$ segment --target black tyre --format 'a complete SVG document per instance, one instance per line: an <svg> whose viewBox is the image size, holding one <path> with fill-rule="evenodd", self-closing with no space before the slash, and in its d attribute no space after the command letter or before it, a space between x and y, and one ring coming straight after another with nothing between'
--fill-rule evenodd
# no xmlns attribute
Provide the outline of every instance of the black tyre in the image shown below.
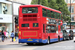
<svg viewBox="0 0 75 50"><path fill-rule="evenodd" d="M64 42L66 40L64 36L63 39Z"/></svg>
<svg viewBox="0 0 75 50"><path fill-rule="evenodd" d="M73 36L72 35L71 40L73 40Z"/></svg>
<svg viewBox="0 0 75 50"><path fill-rule="evenodd" d="M48 38L47 44L50 44L50 38Z"/></svg>
<svg viewBox="0 0 75 50"><path fill-rule="evenodd" d="M70 41L71 40L71 36L69 36Z"/></svg>
<svg viewBox="0 0 75 50"><path fill-rule="evenodd" d="M33 45L33 43L26 43L29 45Z"/></svg>
<svg viewBox="0 0 75 50"><path fill-rule="evenodd" d="M60 41L60 37L58 35L58 43Z"/></svg>
<svg viewBox="0 0 75 50"><path fill-rule="evenodd" d="M68 40L70 40L69 37L68 35Z"/></svg>

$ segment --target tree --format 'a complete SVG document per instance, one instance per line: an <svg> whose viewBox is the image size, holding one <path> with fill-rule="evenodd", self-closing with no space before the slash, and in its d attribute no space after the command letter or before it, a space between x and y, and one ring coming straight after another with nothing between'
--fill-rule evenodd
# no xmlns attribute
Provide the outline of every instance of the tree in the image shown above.
<svg viewBox="0 0 75 50"><path fill-rule="evenodd" d="M38 0L32 0L31 4L38 4Z"/></svg>
<svg viewBox="0 0 75 50"><path fill-rule="evenodd" d="M48 8L48 0L43 0L45 1L41 0L40 0L40 4L44 6L47 6Z"/></svg>
<svg viewBox="0 0 75 50"><path fill-rule="evenodd" d="M64 0L40 0L40 5L46 6L60 11L62 12L62 16L65 22L66 21L68 20L66 19L69 19L68 21L71 21L70 20L70 19L69 14L70 16L70 11L69 13L67 5ZM38 4L38 0L32 0L31 4Z"/></svg>
<svg viewBox="0 0 75 50"><path fill-rule="evenodd" d="M67 5L64 0L56 0L56 2L59 8L57 9L62 12L63 17L64 21L70 21L70 16L69 18L70 13L68 9Z"/></svg>
<svg viewBox="0 0 75 50"><path fill-rule="evenodd" d="M56 0L48 0L48 7L55 9L56 9L60 8L57 6Z"/></svg>
<svg viewBox="0 0 75 50"><path fill-rule="evenodd" d="M47 6L48 8L48 0L43 0L45 1L41 0L40 1L40 5ZM32 0L31 4L38 4L38 0Z"/></svg>

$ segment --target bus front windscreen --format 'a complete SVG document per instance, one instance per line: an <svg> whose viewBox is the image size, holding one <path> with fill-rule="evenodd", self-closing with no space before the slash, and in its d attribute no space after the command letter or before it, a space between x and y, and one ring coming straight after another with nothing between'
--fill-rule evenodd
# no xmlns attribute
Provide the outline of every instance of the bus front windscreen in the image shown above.
<svg viewBox="0 0 75 50"><path fill-rule="evenodd" d="M23 9L22 7L22 13L38 13L38 8L36 7L27 7L29 8L24 7Z"/></svg>

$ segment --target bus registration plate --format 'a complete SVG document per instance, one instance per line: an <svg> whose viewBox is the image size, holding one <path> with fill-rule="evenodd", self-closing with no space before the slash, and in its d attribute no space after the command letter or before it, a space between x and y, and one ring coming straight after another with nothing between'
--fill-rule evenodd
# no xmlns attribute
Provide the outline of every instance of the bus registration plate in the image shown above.
<svg viewBox="0 0 75 50"><path fill-rule="evenodd" d="M32 39L28 39L27 41L34 41Z"/></svg>

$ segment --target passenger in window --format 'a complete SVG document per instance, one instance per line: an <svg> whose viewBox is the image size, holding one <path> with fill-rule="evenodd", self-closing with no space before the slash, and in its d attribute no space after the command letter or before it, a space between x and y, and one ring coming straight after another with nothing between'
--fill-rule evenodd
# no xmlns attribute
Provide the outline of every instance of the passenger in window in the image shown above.
<svg viewBox="0 0 75 50"><path fill-rule="evenodd" d="M32 13L37 13L37 9L33 8L32 9Z"/></svg>
<svg viewBox="0 0 75 50"><path fill-rule="evenodd" d="M48 33L50 33L50 29L49 28Z"/></svg>

